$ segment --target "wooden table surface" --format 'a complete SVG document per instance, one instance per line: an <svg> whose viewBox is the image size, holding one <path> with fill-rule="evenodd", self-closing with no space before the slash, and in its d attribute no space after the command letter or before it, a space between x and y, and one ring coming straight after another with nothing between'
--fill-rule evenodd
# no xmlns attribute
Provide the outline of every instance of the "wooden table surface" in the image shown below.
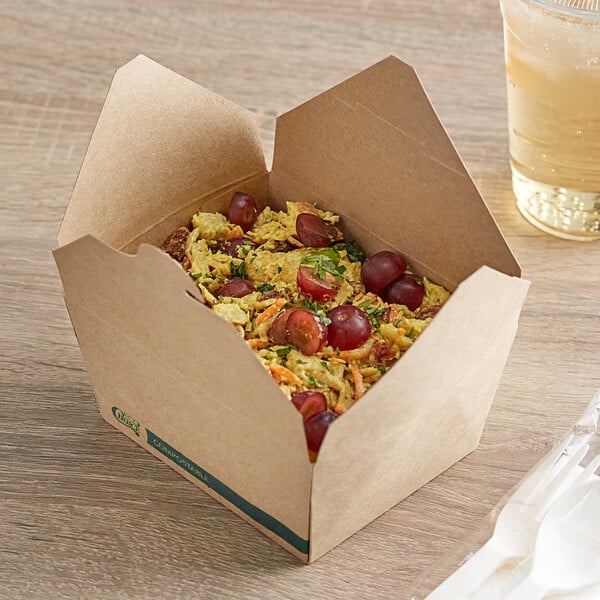
<svg viewBox="0 0 600 600"><path fill-rule="evenodd" d="M496 0L450 0L434 3L421 0L242 1L33 1L0 3L0 449L0 597L5 598L406 598L421 573L431 573L441 556L463 538L578 417L600 384L600 244L567 243L537 232L517 214L509 180L501 20ZM56 233L114 69L141 52L258 113L267 152L270 157L275 116L391 53L414 65L465 161L533 285L521 318L520 328L478 450L308 568L101 420L63 302L60 283L51 255Z"/></svg>

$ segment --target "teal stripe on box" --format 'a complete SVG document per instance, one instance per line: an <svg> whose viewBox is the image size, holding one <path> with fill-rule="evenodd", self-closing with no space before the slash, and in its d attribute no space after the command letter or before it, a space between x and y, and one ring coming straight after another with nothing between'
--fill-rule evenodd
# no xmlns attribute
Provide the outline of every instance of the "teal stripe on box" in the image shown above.
<svg viewBox="0 0 600 600"><path fill-rule="evenodd" d="M252 519L275 534L303 554L309 554L309 542L299 536L285 525L246 500L230 488L172 447L166 442L146 428L147 438L149 444L170 460L212 489L222 497L242 511Z"/></svg>

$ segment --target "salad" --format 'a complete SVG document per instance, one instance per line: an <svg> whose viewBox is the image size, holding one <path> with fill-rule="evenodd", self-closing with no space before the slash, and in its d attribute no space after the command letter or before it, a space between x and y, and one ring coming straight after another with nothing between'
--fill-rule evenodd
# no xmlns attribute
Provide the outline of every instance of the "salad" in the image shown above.
<svg viewBox="0 0 600 600"><path fill-rule="evenodd" d="M275 211L268 207L260 209L252 196L237 191L231 199L227 214L200 212L193 216L190 227L177 228L164 243L163 249L183 266L194 280L208 305L236 328L281 389L303 416L309 451L313 461L331 422L351 408L413 344L450 295L443 287L413 274L405 258L398 252L382 251L367 258L358 243L345 239L338 226L339 216L304 202L287 202L287 211Z"/></svg>

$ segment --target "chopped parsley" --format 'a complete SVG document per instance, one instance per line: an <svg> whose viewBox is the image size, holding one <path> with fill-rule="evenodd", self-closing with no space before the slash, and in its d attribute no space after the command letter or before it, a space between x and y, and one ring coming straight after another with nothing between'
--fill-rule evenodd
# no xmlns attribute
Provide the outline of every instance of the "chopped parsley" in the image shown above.
<svg viewBox="0 0 600 600"><path fill-rule="evenodd" d="M314 377L315 376L309 376L308 379L308 385L313 388L318 387L318 384Z"/></svg>
<svg viewBox="0 0 600 600"><path fill-rule="evenodd" d="M302 300L300 304L300 308L305 309L312 311L316 313L321 312L327 310L327 306L319 303L315 300L306 298Z"/></svg>
<svg viewBox="0 0 600 600"><path fill-rule="evenodd" d="M275 286L271 284L267 283L259 284L256 288L258 292L265 293L274 289L275 289Z"/></svg>
<svg viewBox="0 0 600 600"><path fill-rule="evenodd" d="M365 257L365 253L359 244L355 241L345 242L339 243L334 246L334 249L338 251L345 250L347 254L348 258L351 262L363 262Z"/></svg>
<svg viewBox="0 0 600 600"><path fill-rule="evenodd" d="M201 273L194 273L192 274L191 275L192 279L196 280L205 276Z"/></svg>
<svg viewBox="0 0 600 600"><path fill-rule="evenodd" d="M231 277L236 278L248 279L246 264L244 261L240 261L237 265L233 260L229 264Z"/></svg>
<svg viewBox="0 0 600 600"><path fill-rule="evenodd" d="M286 358L290 351L294 349L294 346L290 345L285 346L276 350L276 354L281 358Z"/></svg>
<svg viewBox="0 0 600 600"><path fill-rule="evenodd" d="M316 300L308 299L303 299L300 304L300 308L304 309L309 310L315 314L318 319L322 324L326 326L330 324L331 320L326 315L326 311L329 309L326 305L318 303Z"/></svg>
<svg viewBox="0 0 600 600"><path fill-rule="evenodd" d="M308 252L301 261L301 265L312 267L314 276L320 279L326 280L327 273L331 274L340 284L344 281L343 274L347 268L340 264L340 254L333 248L325 248L320 250Z"/></svg>
<svg viewBox="0 0 600 600"><path fill-rule="evenodd" d="M320 362L323 367L328 371L329 371L329 367L327 361L323 360L320 361Z"/></svg>
<svg viewBox="0 0 600 600"><path fill-rule="evenodd" d="M380 317L382 317L386 310L384 307L374 306L370 303L371 302L367 300L358 304L358 307L364 311L368 316L371 323L375 330L379 330L380 324Z"/></svg>

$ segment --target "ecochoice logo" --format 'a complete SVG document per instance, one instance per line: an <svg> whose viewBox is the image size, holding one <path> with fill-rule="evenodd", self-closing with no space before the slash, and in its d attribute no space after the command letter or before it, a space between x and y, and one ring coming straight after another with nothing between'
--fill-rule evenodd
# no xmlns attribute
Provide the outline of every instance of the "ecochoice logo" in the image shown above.
<svg viewBox="0 0 600 600"><path fill-rule="evenodd" d="M116 419L121 423L129 428L139 437L140 435L140 423L122 410L116 407L112 407L112 412Z"/></svg>

